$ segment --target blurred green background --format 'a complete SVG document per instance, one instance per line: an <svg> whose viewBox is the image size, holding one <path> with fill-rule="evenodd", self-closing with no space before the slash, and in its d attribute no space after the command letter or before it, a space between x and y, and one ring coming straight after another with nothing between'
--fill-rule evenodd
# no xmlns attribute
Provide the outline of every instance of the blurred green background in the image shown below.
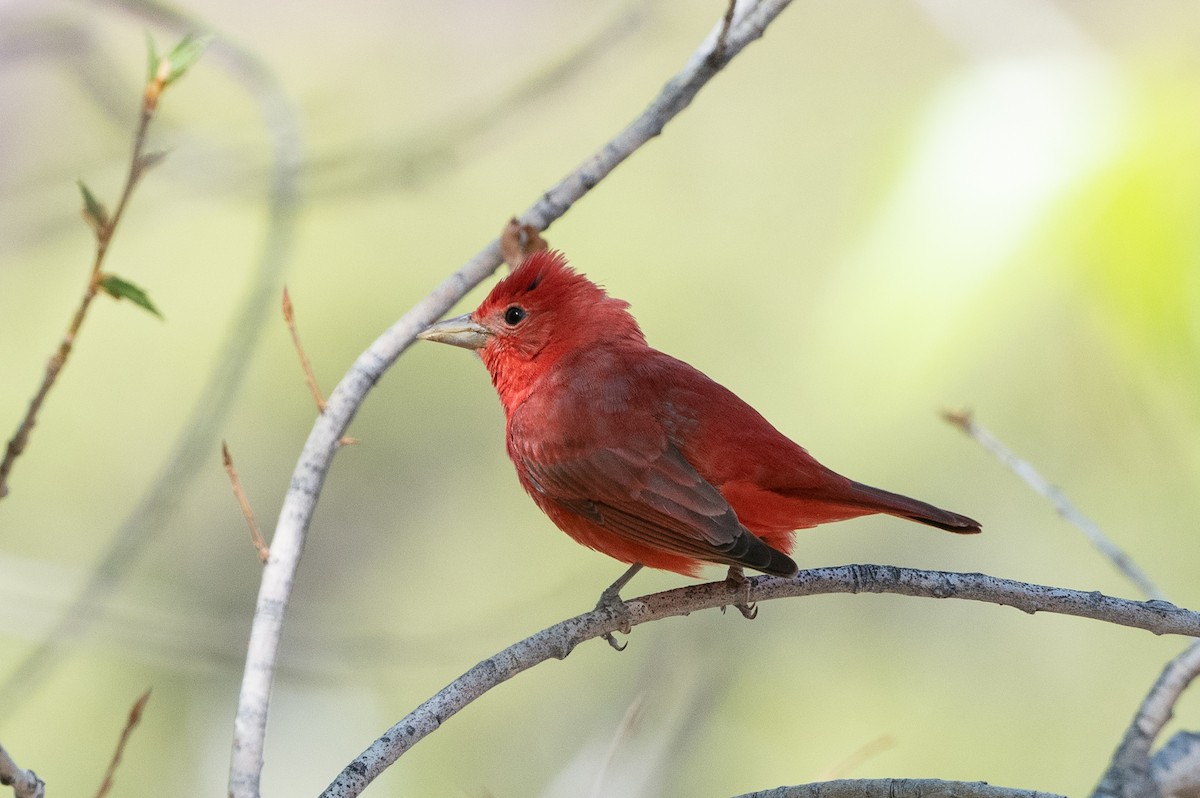
<svg viewBox="0 0 1200 798"><path fill-rule="evenodd" d="M1079 534L938 412L964 406L1069 494L1181 605L1198 607L1200 245L1200 6L1190 3L799 0L686 111L548 231L549 242L633 307L651 342L724 382L835 470L978 517L986 534L961 539L882 517L802 532L795 556L803 567L863 561L966 571L1138 597ZM245 78L215 49L166 95L150 146L172 152L138 189L107 266L146 288L166 318L98 301L0 505L0 680L13 677L104 562L114 588L0 712L0 742L62 795L94 792L132 700L148 685L155 691L117 778L116 795L223 795L234 706L260 569L220 464L219 439L227 439L259 519L269 532L314 412L276 303L285 278L308 350L326 392L375 336L646 105L723 13L723 2L298 2L282 7L206 0L181 8L256 58L281 89L267 124ZM637 629L621 656L597 641L502 686L454 718L369 788L369 796L721 796L829 777L942 777L1081 795L1095 783L1143 694L1184 641L1077 619L1024 614L988 605L879 596L830 596L765 604L756 622L710 611ZM588 607L624 566L571 543L523 495L504 453L502 414L481 364L465 352L418 344L390 370L363 407L325 485L288 615L269 728L264 795L314 795L385 728L481 658ZM78 177L111 206L122 181L144 68L144 28L165 48L179 37L132 3L17 2L0 7L0 418L14 430L77 301L92 257L92 235L78 217ZM297 208L281 273L264 270L273 148L282 139L303 153ZM249 356L243 376L204 394L233 333ZM125 524L165 472L167 502L143 532ZM193 478L173 460L184 435L200 429ZM629 596L687 583L673 574L640 575ZM258 324L239 320L257 284L270 288ZM1200 727L1200 699L1192 692L1171 729ZM472 309L491 281L460 304ZM615 735L610 769L596 782Z"/></svg>

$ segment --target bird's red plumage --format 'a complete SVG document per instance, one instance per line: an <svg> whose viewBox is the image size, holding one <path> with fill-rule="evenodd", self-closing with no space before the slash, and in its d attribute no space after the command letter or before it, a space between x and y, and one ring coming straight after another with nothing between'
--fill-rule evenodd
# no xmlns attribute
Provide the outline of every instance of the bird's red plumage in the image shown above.
<svg viewBox="0 0 1200 798"><path fill-rule="evenodd" d="M579 543L624 561L693 575L704 562L743 566L770 573L789 574L797 569L789 554L795 530L872 513L887 513L957 532L979 532L976 521L915 500L856 483L824 467L733 393L685 363L649 347L628 306L570 268L560 253L536 252L495 287L470 318L488 332L480 351L507 417L507 447L522 485L551 520Z"/></svg>

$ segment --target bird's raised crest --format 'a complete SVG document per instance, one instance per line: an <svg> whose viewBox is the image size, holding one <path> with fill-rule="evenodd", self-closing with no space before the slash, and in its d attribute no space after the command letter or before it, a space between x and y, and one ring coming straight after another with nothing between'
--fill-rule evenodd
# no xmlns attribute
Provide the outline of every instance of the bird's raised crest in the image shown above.
<svg viewBox="0 0 1200 798"><path fill-rule="evenodd" d="M601 339L623 339L644 342L644 337L635 319L628 311L629 303L610 296L604 289L570 266L562 253L557 251L540 251L531 254L515 269L495 286L474 314L477 321L515 304L527 311L532 324L547 325L547 317L553 318L554 337L578 345Z"/></svg>

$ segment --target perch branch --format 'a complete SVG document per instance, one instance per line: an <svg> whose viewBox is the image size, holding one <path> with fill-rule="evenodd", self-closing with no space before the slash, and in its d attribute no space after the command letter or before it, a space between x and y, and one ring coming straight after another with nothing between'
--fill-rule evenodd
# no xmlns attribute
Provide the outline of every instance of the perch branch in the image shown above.
<svg viewBox="0 0 1200 798"><path fill-rule="evenodd" d="M980 574L923 571L889 566L853 565L802 571L793 578L761 576L748 579L743 586L732 586L727 580L682 588L630 600L621 608L596 610L556 624L482 661L394 725L344 769L323 793L321 798L351 798L360 794L367 784L418 742L457 712L495 686L544 661L565 658L579 643L660 619L733 604L740 600L758 602L772 599L834 593L888 593L931 598L957 598L1010 606L1028 613L1047 612L1078 616L1146 630L1159 634L1178 634L1200 637L1200 614L1157 600L1139 602L1088 592L1018 582Z"/></svg>
<svg viewBox="0 0 1200 798"><path fill-rule="evenodd" d="M494 240L384 332L356 361L331 394L325 411L317 419L294 470L272 540L271 555L264 569L251 631L234 728L229 785L231 798L258 798L268 708L282 625L307 531L325 477L341 439L365 397L386 370L412 343L417 332L428 326L501 264L500 241ZM762 0L750 4L727 25L718 23L682 69L634 121L535 202L518 220L538 231L544 230L642 145L661 133L665 125L687 107L706 83L750 43L761 37L768 25L785 9L791 0ZM714 52L719 37L725 42L715 58Z"/></svg>
<svg viewBox="0 0 1200 798"><path fill-rule="evenodd" d="M1063 798L1055 794L996 786L981 782L946 781L935 779L883 779L836 780L810 784L782 787L741 795L734 798Z"/></svg>

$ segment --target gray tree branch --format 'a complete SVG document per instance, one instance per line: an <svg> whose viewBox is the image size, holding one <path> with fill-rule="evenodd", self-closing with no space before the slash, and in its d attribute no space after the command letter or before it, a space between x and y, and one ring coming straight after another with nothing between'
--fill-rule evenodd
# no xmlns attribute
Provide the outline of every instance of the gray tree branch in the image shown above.
<svg viewBox="0 0 1200 798"><path fill-rule="evenodd" d="M1188 733L1180 737L1184 742L1176 744L1161 761L1152 762L1150 752L1155 740L1172 716L1174 706L1185 689L1200 672L1200 641L1190 646L1167 665L1140 707L1113 757L1111 764L1093 794L1093 798L1157 798L1161 795L1177 793L1190 788L1194 792L1200 789L1200 755L1195 744L1188 745ZM1162 788L1160 781L1171 784L1170 793ZM1187 773L1189 765L1192 779L1189 785Z"/></svg>
<svg viewBox="0 0 1200 798"><path fill-rule="evenodd" d="M283 621L307 532L308 526L338 444L366 396L385 371L412 343L416 334L439 317L472 288L497 269L501 262L499 240L494 240L384 332L356 361L331 394L325 411L317 419L294 470L272 540L270 557L264 569L252 625L234 729L229 784L231 798L258 798L268 709ZM789 5L790 0L759 0L738 3L734 14L722 18L680 72L666 84L657 97L629 125L534 203L518 220L543 231L642 145L661 133L666 124L688 106L702 88L748 44L760 38L769 24Z"/></svg>
<svg viewBox="0 0 1200 798"><path fill-rule="evenodd" d="M747 580L744 588L725 581L686 587L629 600L621 610L599 609L556 624L479 663L389 729L343 770L322 794L322 798L353 798L410 748L467 705L497 685L548 659L564 659L580 643L667 617L688 615L694 612L733 604L746 598L753 602L781 598L833 593L890 593L931 598L958 598L1014 607L1028 613L1047 612L1078 616L1147 630L1159 634L1177 634L1200 637L1200 614L1160 600L1136 601L1110 597L1097 592L1085 592L1013 581L987 575L929 571L874 565L851 565L802 571L793 578L759 576Z"/></svg>
<svg viewBox="0 0 1200 798"><path fill-rule="evenodd" d="M741 795L734 798L1063 798L1055 794L996 786L981 782L946 781L935 779L885 779L872 779L837 780L803 785L787 786Z"/></svg>
<svg viewBox="0 0 1200 798"><path fill-rule="evenodd" d="M0 744L0 785L13 787L14 798L44 798L45 792L45 784L33 771L20 768Z"/></svg>

